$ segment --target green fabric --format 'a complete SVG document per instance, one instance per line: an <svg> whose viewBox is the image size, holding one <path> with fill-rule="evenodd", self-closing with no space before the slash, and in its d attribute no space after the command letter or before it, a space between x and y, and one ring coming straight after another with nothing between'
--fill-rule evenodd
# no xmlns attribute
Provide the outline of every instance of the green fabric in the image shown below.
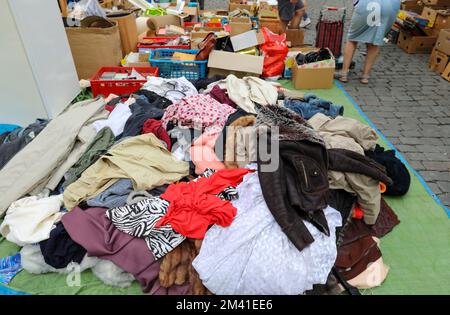
<svg viewBox="0 0 450 315"><path fill-rule="evenodd" d="M72 183L76 181L87 168L99 159L102 154L106 153L107 150L114 144L115 136L111 129L109 127L105 127L99 131L91 144L75 165L74 165L68 170L66 179L62 186L65 188Z"/></svg>
<svg viewBox="0 0 450 315"><path fill-rule="evenodd" d="M369 290L362 290L362 294L450 294L450 221L446 214L428 193L417 177L412 175L411 187L407 195L403 197L386 197L385 199L397 214L401 222L393 231L381 240L381 246L384 262L391 268L386 280L380 287ZM22 271L10 282L10 287L16 290L39 294L142 294L138 284L134 282L132 287L125 289L119 289L104 285L89 271L82 273L81 282L81 287L69 288L65 282L66 276L57 274L35 275ZM324 99L330 100L345 107L345 116L354 118L365 123L363 118L347 97L338 87L334 86L331 90L312 90L307 92L313 93ZM0 240L0 258L16 253L20 248L4 240ZM292 89L292 85L288 82L284 82L284 86ZM380 145L387 145L380 140Z"/></svg>

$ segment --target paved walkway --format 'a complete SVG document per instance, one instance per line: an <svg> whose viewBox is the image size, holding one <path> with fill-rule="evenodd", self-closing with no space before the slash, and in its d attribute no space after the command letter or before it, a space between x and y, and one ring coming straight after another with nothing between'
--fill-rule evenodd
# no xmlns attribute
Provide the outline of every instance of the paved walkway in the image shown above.
<svg viewBox="0 0 450 315"><path fill-rule="evenodd" d="M433 192L437 194L446 206L450 207L450 84L438 75L430 71L427 66L429 55L413 55L407 54L391 43L382 48L382 52L374 68L370 84L366 86L360 84L358 78L364 58L359 50L355 59L357 65L350 82L344 85L345 89L354 99L382 133L389 139L411 164L426 180ZM324 5L345 5L348 9L352 8L352 0L309 0L309 13L313 22L307 31L305 42L314 45L315 33L315 27L319 14L319 9ZM346 28L352 13L348 12Z"/></svg>

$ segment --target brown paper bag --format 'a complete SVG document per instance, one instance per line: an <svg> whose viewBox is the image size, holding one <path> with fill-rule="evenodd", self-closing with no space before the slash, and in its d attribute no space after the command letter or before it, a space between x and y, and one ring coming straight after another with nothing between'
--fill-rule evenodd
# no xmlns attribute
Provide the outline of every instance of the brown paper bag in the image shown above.
<svg viewBox="0 0 450 315"><path fill-rule="evenodd" d="M90 79L101 67L112 66L119 66L122 58L122 51L119 30L117 23L113 22L117 25L107 28L91 28L71 27L65 28L74 61L75 63L79 79Z"/></svg>

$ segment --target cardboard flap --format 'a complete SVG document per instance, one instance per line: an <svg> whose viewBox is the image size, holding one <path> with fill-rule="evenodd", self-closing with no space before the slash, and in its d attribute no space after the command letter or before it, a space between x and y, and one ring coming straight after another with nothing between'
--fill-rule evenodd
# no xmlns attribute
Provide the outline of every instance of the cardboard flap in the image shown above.
<svg viewBox="0 0 450 315"><path fill-rule="evenodd" d="M234 71L247 72L259 74L262 74L263 70L264 61L264 57L260 56L254 56L229 52L213 50L209 57L208 67L213 68L229 70Z"/></svg>
<svg viewBox="0 0 450 315"><path fill-rule="evenodd" d="M244 49L260 45L264 43L265 42L264 37L262 33L258 33L254 30L252 30L235 36L231 36L230 38L234 51L240 51Z"/></svg>

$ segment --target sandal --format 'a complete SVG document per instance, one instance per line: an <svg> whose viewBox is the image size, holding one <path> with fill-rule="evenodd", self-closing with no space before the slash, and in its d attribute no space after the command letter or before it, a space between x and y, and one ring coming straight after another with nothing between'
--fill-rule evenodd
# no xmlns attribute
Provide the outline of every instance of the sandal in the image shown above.
<svg viewBox="0 0 450 315"><path fill-rule="evenodd" d="M369 84L369 78L371 77L367 76L362 76L360 80L360 83L365 84Z"/></svg>
<svg viewBox="0 0 450 315"><path fill-rule="evenodd" d="M350 80L348 80L348 76L349 72L345 72L341 71L335 74L335 78L339 80L341 82L346 83Z"/></svg>

